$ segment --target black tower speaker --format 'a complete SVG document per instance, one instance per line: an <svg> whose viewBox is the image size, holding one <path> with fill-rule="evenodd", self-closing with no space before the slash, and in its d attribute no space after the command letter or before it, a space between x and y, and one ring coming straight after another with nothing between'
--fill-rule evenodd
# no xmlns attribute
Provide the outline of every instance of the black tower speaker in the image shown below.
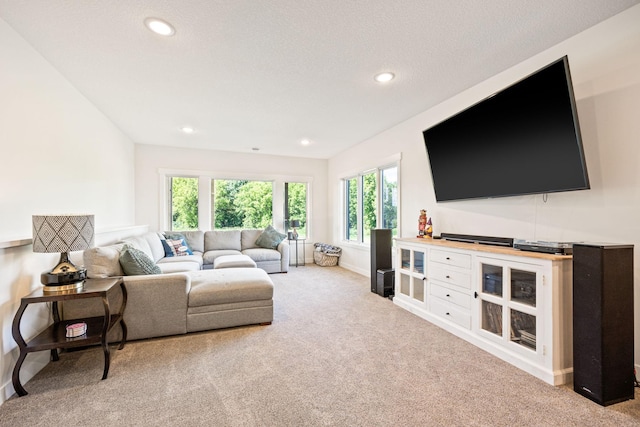
<svg viewBox="0 0 640 427"><path fill-rule="evenodd" d="M377 272L380 268L383 270L392 269L392 229L371 229L370 243L371 245L370 251L371 261L371 292L377 293Z"/></svg>
<svg viewBox="0 0 640 427"><path fill-rule="evenodd" d="M574 391L601 405L605 406L634 398L634 376L633 253L633 245L587 244L573 244L573 339Z"/></svg>

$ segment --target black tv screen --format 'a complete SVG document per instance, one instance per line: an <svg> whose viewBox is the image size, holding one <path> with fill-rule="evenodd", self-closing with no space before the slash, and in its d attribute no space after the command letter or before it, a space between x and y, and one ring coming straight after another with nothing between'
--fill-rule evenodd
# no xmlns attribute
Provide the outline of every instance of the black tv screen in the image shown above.
<svg viewBox="0 0 640 427"><path fill-rule="evenodd" d="M425 144L430 164L436 198L437 202L469 199L498 197L588 189L589 185L568 61L565 56L514 84L423 132Z"/></svg>

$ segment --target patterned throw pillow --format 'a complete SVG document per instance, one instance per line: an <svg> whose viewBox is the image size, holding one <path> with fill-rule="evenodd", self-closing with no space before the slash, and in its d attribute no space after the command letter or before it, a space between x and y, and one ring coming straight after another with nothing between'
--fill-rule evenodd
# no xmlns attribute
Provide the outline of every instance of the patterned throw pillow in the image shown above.
<svg viewBox="0 0 640 427"><path fill-rule="evenodd" d="M259 235L256 241L256 245L263 248L272 249L276 249L279 244L287 235L280 233L276 230L270 225Z"/></svg>
<svg viewBox="0 0 640 427"><path fill-rule="evenodd" d="M162 241L165 252L165 256L168 257L180 256L193 255L193 253L186 243L184 239L166 239Z"/></svg>
<svg viewBox="0 0 640 427"><path fill-rule="evenodd" d="M119 261L125 275L137 275L160 274L161 270L160 269L147 254L140 250L134 248L125 244L119 258Z"/></svg>
<svg viewBox="0 0 640 427"><path fill-rule="evenodd" d="M164 239L175 240L180 240L180 239L184 240L185 244L191 251L193 250L189 244L188 240L184 234L180 232L166 231L165 231L163 235L163 241Z"/></svg>

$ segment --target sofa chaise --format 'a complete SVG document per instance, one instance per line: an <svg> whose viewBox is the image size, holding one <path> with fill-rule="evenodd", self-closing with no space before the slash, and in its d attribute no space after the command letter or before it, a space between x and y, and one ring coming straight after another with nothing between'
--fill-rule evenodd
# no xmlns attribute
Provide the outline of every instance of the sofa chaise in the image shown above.
<svg viewBox="0 0 640 427"><path fill-rule="evenodd" d="M256 247L255 242L263 230L241 230L231 232L225 231L199 231L181 232L191 249L192 255L167 256L160 235L152 232L129 238L117 244L89 249L84 252L83 257L88 279L123 276L128 296L124 317L128 329L127 340L134 340L252 324L270 324L273 319L273 283L266 272L288 271L288 245L286 241L280 242L275 249ZM157 268L157 274L126 275L120 258L126 250L131 248L143 253ZM100 315L103 311L102 303L97 299L65 301L62 307L62 315L66 320ZM214 269L213 264L217 258L230 255L244 255L252 259L257 267L227 268ZM118 294L108 301L112 307L119 307L122 297ZM114 328L109 337L110 342L119 339L120 328Z"/></svg>

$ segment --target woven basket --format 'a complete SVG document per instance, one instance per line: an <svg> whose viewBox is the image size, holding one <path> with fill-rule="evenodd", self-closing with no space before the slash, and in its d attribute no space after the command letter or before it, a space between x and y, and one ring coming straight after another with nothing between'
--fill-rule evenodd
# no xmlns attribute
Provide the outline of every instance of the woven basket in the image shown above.
<svg viewBox="0 0 640 427"><path fill-rule="evenodd" d="M338 263L339 255L326 254L320 251L314 251L313 254L315 264L325 267L328 266L336 266Z"/></svg>

